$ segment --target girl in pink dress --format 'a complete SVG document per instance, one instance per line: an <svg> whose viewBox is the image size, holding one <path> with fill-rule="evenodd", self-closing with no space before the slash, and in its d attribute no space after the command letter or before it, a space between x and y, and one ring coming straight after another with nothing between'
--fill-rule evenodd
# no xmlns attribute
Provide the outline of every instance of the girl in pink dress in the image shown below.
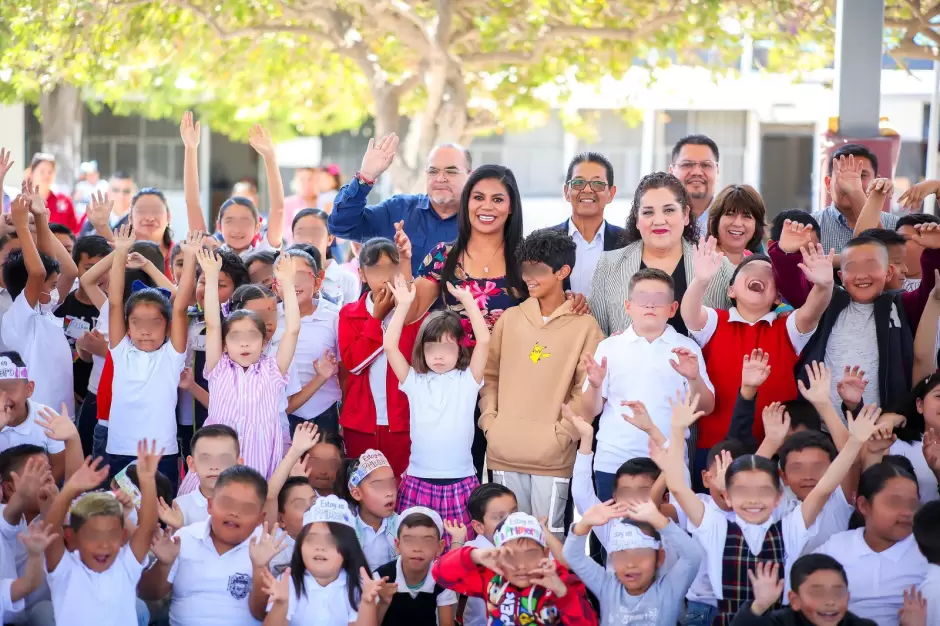
<svg viewBox="0 0 940 626"><path fill-rule="evenodd" d="M208 417L204 425L222 424L232 427L238 434L244 464L253 468L269 479L284 455L279 416L281 393L288 383L288 369L294 355L300 328L300 311L294 288L293 268L289 257L282 257L275 267L275 277L282 290L285 316L285 330L275 357L264 355L265 322L253 311L243 309L232 312L222 322L218 292L218 278L222 261L211 251L204 249L198 253L197 259L206 277L205 309L206 329L206 352L205 375L209 385ZM180 496L198 487L198 477L190 471L180 489Z"/></svg>

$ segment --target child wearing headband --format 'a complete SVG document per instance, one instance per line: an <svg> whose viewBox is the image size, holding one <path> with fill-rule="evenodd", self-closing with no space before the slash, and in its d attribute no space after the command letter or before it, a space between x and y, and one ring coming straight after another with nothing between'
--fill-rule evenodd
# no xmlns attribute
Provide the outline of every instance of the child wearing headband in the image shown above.
<svg viewBox="0 0 940 626"><path fill-rule="evenodd" d="M354 462L349 471L348 485L351 497L358 504L358 513L354 522L354 527L371 571L395 558L397 553L395 547L398 535L399 517L395 512L397 489L397 480L387 458L379 451L370 449L365 452Z"/></svg>
<svg viewBox="0 0 940 626"><path fill-rule="evenodd" d="M573 526L565 544L564 554L572 570L599 599L601 619L611 623L626 623L644 626L672 625L677 623L683 599L696 575L705 553L697 542L661 513L656 505L649 501L635 501L597 504L586 512L581 520ZM592 527L608 525L607 549L611 568L607 571L586 555L586 539ZM659 571L665 561L666 551L673 553L679 557L663 576Z"/></svg>

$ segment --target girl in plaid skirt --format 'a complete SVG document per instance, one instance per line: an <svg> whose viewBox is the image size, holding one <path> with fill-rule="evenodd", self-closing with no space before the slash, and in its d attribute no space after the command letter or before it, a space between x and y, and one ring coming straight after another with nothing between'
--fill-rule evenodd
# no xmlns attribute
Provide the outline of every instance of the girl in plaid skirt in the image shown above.
<svg viewBox="0 0 940 626"><path fill-rule="evenodd" d="M388 361L409 401L412 444L409 465L399 487L397 506L399 511L415 506L423 506L434 510L444 519L470 526L467 504L471 491L479 484L473 464L471 449L474 433L474 411L488 355L489 333L485 320L470 291L447 284L447 289L463 306L470 320L476 343L472 351L464 342L465 334L459 316L451 310L431 313L422 324L417 335L411 367L399 348L399 338L415 296L415 288L399 276L390 288L396 300L396 308L383 342ZM445 539L449 550L450 536Z"/></svg>

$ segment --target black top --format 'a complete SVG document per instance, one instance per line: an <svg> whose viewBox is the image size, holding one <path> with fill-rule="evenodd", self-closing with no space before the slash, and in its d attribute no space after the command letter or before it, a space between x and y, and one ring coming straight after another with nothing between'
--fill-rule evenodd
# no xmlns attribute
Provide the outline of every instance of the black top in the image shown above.
<svg viewBox="0 0 940 626"><path fill-rule="evenodd" d="M675 300L681 303L682 299L687 288L687 283L684 264L684 257L680 256L679 261L672 274L672 278L674 283L674 290ZM678 310L676 313L668 322L678 333L685 336L689 336L688 330ZM640 269L647 269L646 263L641 260Z"/></svg>
<svg viewBox="0 0 940 626"><path fill-rule="evenodd" d="M433 593L421 591L414 598L410 593L396 592L382 622L382 626L437 626L437 597L446 590L439 585L435 583ZM388 583L397 585L397 559L379 567L375 572L381 577L388 577Z"/></svg>
<svg viewBox="0 0 940 626"><path fill-rule="evenodd" d="M85 397L93 364L80 359L77 352L76 340L87 332L91 332L95 327L99 313L98 309L93 305L80 302L76 295L78 291L72 291L55 311L54 316L63 319L64 330L73 354L73 367L74 391L77 397L81 399Z"/></svg>
<svg viewBox="0 0 940 626"><path fill-rule="evenodd" d="M736 613L730 626L812 626L810 622L800 613L787 608L758 616L753 614L751 610L751 603L747 603ZM843 619L839 622L838 626L877 626L876 622L855 615L848 611Z"/></svg>

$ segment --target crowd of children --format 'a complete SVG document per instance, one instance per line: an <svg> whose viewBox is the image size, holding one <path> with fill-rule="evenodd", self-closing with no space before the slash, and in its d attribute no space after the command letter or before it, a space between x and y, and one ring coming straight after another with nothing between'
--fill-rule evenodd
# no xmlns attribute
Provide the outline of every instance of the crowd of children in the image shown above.
<svg viewBox="0 0 940 626"><path fill-rule="evenodd" d="M28 184L12 202L9 223L18 244L3 260L0 329L0 624L53 625L451 626L632 624L636 626L798 624L827 625L940 626L940 381L936 361L940 300L936 262L940 230L930 221L906 223L920 258L879 229L866 230L835 254L821 246L811 216L789 214L773 227L767 254L749 254L731 272L714 238L699 241L686 285L660 269L643 266L624 284L629 327L606 338L580 296L565 292L580 249L568 232L544 228L519 239L510 305L498 315L484 314L487 286L473 279L442 282L429 310L413 277L408 223L396 222L393 236L361 242L354 272L341 263L324 211L307 207L284 223L284 193L270 136L254 127L249 140L266 164L271 213L263 233L253 201L236 196L220 206L217 238L206 234L199 199L197 122L183 119L186 197L192 231L170 250L135 233L129 225L73 240L50 229L47 209ZM707 291L721 272L730 274L728 311L705 306ZM487 471L480 475L471 453L477 424L485 437ZM921 265L922 278L905 291L904 266ZM96 195L88 211L103 211L108 200ZM422 267L444 266L431 252ZM688 335L669 323L678 314ZM887 182L872 189L875 205Z"/></svg>

